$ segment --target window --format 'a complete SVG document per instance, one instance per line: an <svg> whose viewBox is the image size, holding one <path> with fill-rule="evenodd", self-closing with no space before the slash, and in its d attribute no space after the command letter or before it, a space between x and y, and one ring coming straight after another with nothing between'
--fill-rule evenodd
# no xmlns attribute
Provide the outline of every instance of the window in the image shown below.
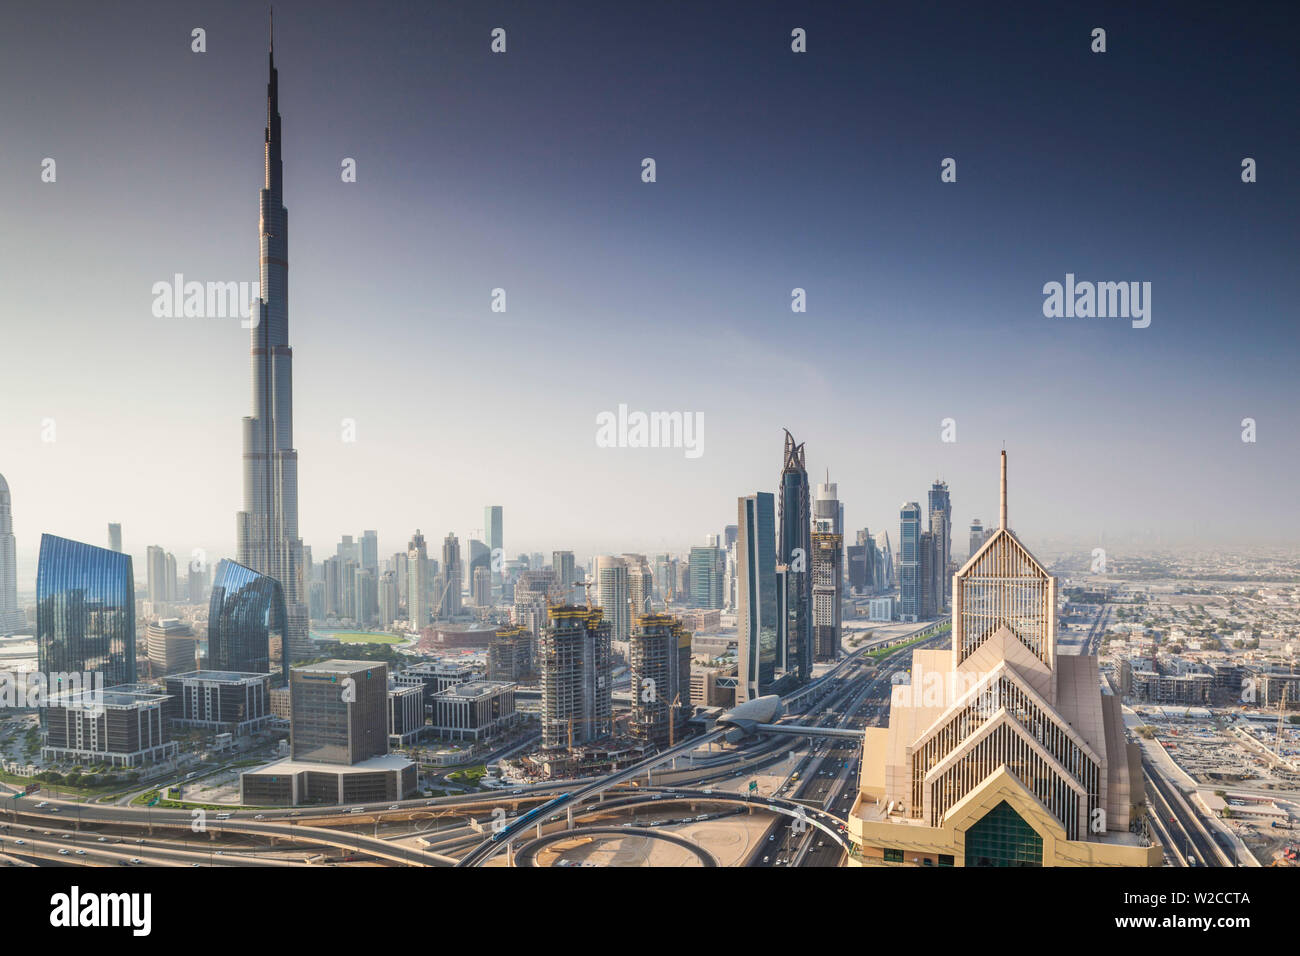
<svg viewBox="0 0 1300 956"><path fill-rule="evenodd" d="M900 863L904 862L904 853L902 849L892 848L885 848L883 852L885 862L891 862Z"/></svg>

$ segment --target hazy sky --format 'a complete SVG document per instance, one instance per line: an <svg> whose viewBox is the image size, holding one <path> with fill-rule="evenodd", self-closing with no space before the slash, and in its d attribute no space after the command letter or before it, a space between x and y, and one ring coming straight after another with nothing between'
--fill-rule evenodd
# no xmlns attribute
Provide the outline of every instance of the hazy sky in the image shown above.
<svg viewBox="0 0 1300 956"><path fill-rule="evenodd" d="M481 529L483 504L504 505L506 551L682 549L735 520L737 495L777 488L784 425L807 444L810 471L838 482L849 528L898 529L898 508L941 477L950 482L959 555L970 517L996 520L997 453L1005 440L1011 461L1011 522L1026 540L1153 534L1169 540L1292 542L1300 530L1296 378L1297 62L1285 14L1220 8L1130 11L1129 4L863 5L278 2L275 13L289 231L290 318L303 538L322 558L342 534L376 527L386 556L420 527L431 542ZM160 280L255 281L266 79L266 6L258 3L15 4L0 38L0 469L12 488L24 587L42 530L103 545L107 521L122 521L126 547L231 555L240 500L240 417L249 413L249 335L236 319L154 318L152 285ZM597 448L595 416L618 407L704 413L704 451ZM1044 318L1042 286L1069 273L1081 280L1151 282L1151 320ZM507 53L489 52L492 28L507 29ZM1107 53L1090 52L1092 28L1107 29ZM1242 158L1258 161L1258 183L1241 182ZM807 313L791 313L792 288L807 289ZM957 183L939 181L944 157L957 160ZM191 53L192 28L206 29L207 53ZM807 30L807 54L790 51L794 27ZM656 159L657 183L641 182L642 158ZM344 157L357 160L358 182L340 181ZM1240 441L1244 417L1257 420L1258 442ZM507 290L507 313L489 309L496 287ZM956 443L941 442L941 421L956 419ZM43 158L56 160L57 182L41 182ZM356 442L343 442L343 419L355 420Z"/></svg>

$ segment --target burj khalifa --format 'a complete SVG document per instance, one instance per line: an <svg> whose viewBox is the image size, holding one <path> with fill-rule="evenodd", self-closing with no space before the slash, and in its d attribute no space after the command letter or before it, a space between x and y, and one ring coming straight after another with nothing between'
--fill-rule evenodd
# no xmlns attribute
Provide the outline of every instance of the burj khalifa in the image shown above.
<svg viewBox="0 0 1300 956"><path fill-rule="evenodd" d="M252 414L242 419L243 472L243 510L237 514L238 563L280 581L286 605L285 654L293 661L310 655L302 544L298 528L297 453L293 445L292 408L292 351L288 343L287 244L287 211L283 204L283 172L281 150L281 120L278 110L278 78L274 63L272 30L270 46L264 155L265 179L260 194L260 296L254 304L256 319L251 330Z"/></svg>

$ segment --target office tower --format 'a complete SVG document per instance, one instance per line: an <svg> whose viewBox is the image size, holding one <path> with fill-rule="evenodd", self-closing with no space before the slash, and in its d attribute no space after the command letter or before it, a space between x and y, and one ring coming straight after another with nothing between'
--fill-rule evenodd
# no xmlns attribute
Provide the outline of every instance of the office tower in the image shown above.
<svg viewBox="0 0 1300 956"><path fill-rule="evenodd" d="M350 560L359 564L360 562L360 550L359 545L351 535L343 535L339 543L336 547L336 555L341 561L345 563Z"/></svg>
<svg viewBox="0 0 1300 956"><path fill-rule="evenodd" d="M148 657L151 678L157 678L198 669L198 641L191 624L171 617L148 625L145 631L146 652Z"/></svg>
<svg viewBox="0 0 1300 956"><path fill-rule="evenodd" d="M690 656L691 634L684 629L680 618L664 615L640 615L630 637L631 694L632 702L629 732L632 737L663 747L675 741L683 728L690 704Z"/></svg>
<svg viewBox="0 0 1300 956"><path fill-rule="evenodd" d="M0 636L26 630L26 618L17 601L16 580L16 540L13 530L10 490L4 477L0 474Z"/></svg>
<svg viewBox="0 0 1300 956"><path fill-rule="evenodd" d="M471 598L474 605L481 608L492 607L492 575L489 567L480 566L474 569L471 584Z"/></svg>
<svg viewBox="0 0 1300 956"><path fill-rule="evenodd" d="M278 75L273 63L273 43L268 62L267 113L264 148L264 184L259 195L259 290L256 322L251 323L252 414L242 420L243 470L243 508L237 515L237 563L280 582L286 603L287 660L309 657L312 649L308 633L308 613L298 521L297 453L293 440L292 385L292 354L288 333L288 214L283 202L283 168L281 152L281 121L278 111Z"/></svg>
<svg viewBox="0 0 1300 956"><path fill-rule="evenodd" d="M232 561L223 559L216 567L209 605L207 663L205 669L237 672L278 674L274 682L281 687L288 679L290 663L285 645L287 621L286 604L282 588L277 579L257 572Z"/></svg>
<svg viewBox="0 0 1300 956"><path fill-rule="evenodd" d="M394 571L398 592L398 606L407 604L407 599L409 583L409 560L407 551L394 553L389 563L389 570Z"/></svg>
<svg viewBox="0 0 1300 956"><path fill-rule="evenodd" d="M463 571L459 543L455 535L449 532L444 541L442 552L442 569L439 600L435 610L435 616L440 619L448 618L461 613L462 607L461 595Z"/></svg>
<svg viewBox="0 0 1300 956"><path fill-rule="evenodd" d="M818 483L813 503L813 530L843 535L842 520L842 507L837 497L837 484L829 482L829 475L825 483Z"/></svg>
<svg viewBox="0 0 1300 956"><path fill-rule="evenodd" d="M359 566L357 562L351 557L341 561L340 570L340 613L343 618L355 621L359 620L356 586L356 572Z"/></svg>
<svg viewBox="0 0 1300 956"><path fill-rule="evenodd" d="M875 543L879 558L877 586L878 590L892 590L895 584L894 554L887 530L882 530L875 535Z"/></svg>
<svg viewBox="0 0 1300 956"><path fill-rule="evenodd" d="M859 530L856 544L847 546L845 550L849 585L854 594L863 594L870 590L872 577L871 570L871 556L870 537L863 532Z"/></svg>
<svg viewBox="0 0 1300 956"><path fill-rule="evenodd" d="M770 493L758 493L738 498L737 578L738 582L737 636L739 662L739 677L736 687L736 702L741 703L769 693L776 676L777 659L778 619L774 496Z"/></svg>
<svg viewBox="0 0 1300 956"><path fill-rule="evenodd" d="M1143 834L1130 831L1145 804L1138 746L1127 741L1118 697L1102 690L1096 656L1056 653L1056 581L1006 526L1006 458L1003 452L999 528L955 577L950 648L912 651L911 683L894 688L888 725L865 730L859 798L848 818L848 833L863 849L850 866L890 862L916 865L1019 866L1162 865L1162 849Z"/></svg>
<svg viewBox="0 0 1300 956"><path fill-rule="evenodd" d="M813 621L816 659L823 661L836 659L840 654L842 625L843 535L836 533L819 531L812 534Z"/></svg>
<svg viewBox="0 0 1300 956"><path fill-rule="evenodd" d="M909 502L900 509L900 558L899 563L900 621L920 621L922 612L921 604L922 590L920 561L921 509L917 502Z"/></svg>
<svg viewBox="0 0 1300 956"><path fill-rule="evenodd" d="M777 561L786 567L787 582L785 590L788 606L783 629L784 637L780 651L784 666L795 671L800 681L806 681L811 675L814 653L812 610L811 555L812 511L804 445L795 441L787 429L785 433L784 459L779 488L779 525L777 547Z"/></svg>
<svg viewBox="0 0 1300 956"><path fill-rule="evenodd" d="M552 566L558 578L560 589L567 599L575 582L575 570L574 555L572 551L552 551Z"/></svg>
<svg viewBox="0 0 1300 956"><path fill-rule="evenodd" d="M290 671L291 743L292 759L296 761L349 765L388 753L388 692L387 665L379 662L330 660L321 663L296 667Z"/></svg>
<svg viewBox="0 0 1300 956"><path fill-rule="evenodd" d="M920 618L929 619L938 616L939 597L935 569L938 559L938 551L934 537L928 530L920 533L918 550L919 566L918 576L920 583Z"/></svg>
<svg viewBox="0 0 1300 956"><path fill-rule="evenodd" d="M722 540L722 545L724 550L734 546L738 538L738 526L733 524L725 525Z"/></svg>
<svg viewBox="0 0 1300 956"><path fill-rule="evenodd" d="M490 553L499 549L503 552L503 506L486 506L484 510L484 533L485 541Z"/></svg>
<svg viewBox="0 0 1300 956"><path fill-rule="evenodd" d="M688 557L677 562L675 569L675 592L678 602L689 605L693 602L690 585L690 561Z"/></svg>
<svg viewBox="0 0 1300 956"><path fill-rule="evenodd" d="M203 601L204 595L206 572L206 568L200 561L193 560L187 565L186 576L186 592L188 604L198 604Z"/></svg>
<svg viewBox="0 0 1300 956"><path fill-rule="evenodd" d="M430 573L426 542L421 532L418 528L408 545L407 557L408 573L407 600L409 625L412 631L418 631L428 624L430 615L428 601L431 585Z"/></svg>
<svg viewBox="0 0 1300 956"><path fill-rule="evenodd" d="M491 565L490 549L486 543L475 538L468 541L468 563L466 575L466 580L472 585L475 572L481 568L490 571Z"/></svg>
<svg viewBox="0 0 1300 956"><path fill-rule="evenodd" d="M611 639L615 641L627 641L630 632L631 622L629 599L628 567L624 558L612 555L601 555L596 560L596 588L599 606L603 609L610 627Z"/></svg>
<svg viewBox="0 0 1300 956"><path fill-rule="evenodd" d="M613 733L611 627L600 608L560 605L549 609L549 623L538 640L538 669L540 674L542 747L550 750L570 748L607 737Z"/></svg>
<svg viewBox="0 0 1300 956"><path fill-rule="evenodd" d="M973 557L982 545L986 537L986 533L980 518L973 519L969 529L969 549L968 558Z"/></svg>
<svg viewBox="0 0 1300 956"><path fill-rule="evenodd" d="M108 549L120 553L122 550L121 523L108 523Z"/></svg>
<svg viewBox="0 0 1300 956"><path fill-rule="evenodd" d="M400 617L400 598L398 586L398 574L393 570L385 570L380 576L377 589L378 621L381 628L388 629Z"/></svg>
<svg viewBox="0 0 1300 956"><path fill-rule="evenodd" d="M934 567L937 612L947 608L951 600L951 579L948 572L951 563L952 531L951 502L947 483L936 479L928 493L929 519L929 529L932 536L936 555Z"/></svg>
<svg viewBox="0 0 1300 956"><path fill-rule="evenodd" d="M37 576L37 631L38 669L50 682L50 693L57 691L55 673L99 672L105 687L136 682L136 635L133 566L131 556L43 533L41 538Z"/></svg>
<svg viewBox="0 0 1300 956"><path fill-rule="evenodd" d="M375 574L367 568L358 566L353 569L353 575L355 598L355 610L354 619L361 625L367 625L377 616L377 603L378 599L377 580Z"/></svg>
<svg viewBox="0 0 1300 956"><path fill-rule="evenodd" d="M568 592L561 589L556 571L552 567L534 571L522 571L513 589L514 622L521 627L527 629L533 637L537 637L548 624L547 610L551 603L567 603Z"/></svg>
<svg viewBox="0 0 1300 956"><path fill-rule="evenodd" d="M360 543L360 565L377 577L379 573L377 530L365 530Z"/></svg>
<svg viewBox="0 0 1300 956"><path fill-rule="evenodd" d="M166 567L165 552L160 546L151 545L146 547L146 595L151 604L161 604L166 601L165 582Z"/></svg>
<svg viewBox="0 0 1300 956"><path fill-rule="evenodd" d="M638 617L653 612L653 576L646 556L641 554L622 554L628 570L628 596L630 612L629 628Z"/></svg>
<svg viewBox="0 0 1300 956"><path fill-rule="evenodd" d="M724 551L723 595L723 609L734 613L736 605L736 564L735 547L734 543Z"/></svg>
<svg viewBox="0 0 1300 956"><path fill-rule="evenodd" d="M654 586L657 599L662 602L673 602L675 594L674 588L675 582L675 563L673 558L667 553L656 554L654 561Z"/></svg>
<svg viewBox="0 0 1300 956"><path fill-rule="evenodd" d="M702 547L692 547L690 553L689 573L690 581L690 605L697 608L722 609L724 601L725 571L725 554L715 546L707 545Z"/></svg>
<svg viewBox="0 0 1300 956"><path fill-rule="evenodd" d="M342 572L340 559L335 555L325 559L322 565L325 605L324 613L325 617L336 617L341 616L343 608L342 597Z"/></svg>
<svg viewBox="0 0 1300 956"><path fill-rule="evenodd" d="M165 559L165 579L164 584L167 596L166 600L173 603L178 601L178 568L174 553L167 552Z"/></svg>

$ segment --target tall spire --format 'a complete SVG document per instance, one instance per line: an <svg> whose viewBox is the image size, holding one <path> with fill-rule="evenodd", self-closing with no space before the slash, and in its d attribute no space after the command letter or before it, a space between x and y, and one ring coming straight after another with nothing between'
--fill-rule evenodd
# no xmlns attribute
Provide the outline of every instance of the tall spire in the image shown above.
<svg viewBox="0 0 1300 956"><path fill-rule="evenodd" d="M1007 529L1007 458L1005 448L1001 453L1000 501L1000 508L999 529Z"/></svg>
<svg viewBox="0 0 1300 956"><path fill-rule="evenodd" d="M273 55L273 7L269 7L269 53Z"/></svg>

